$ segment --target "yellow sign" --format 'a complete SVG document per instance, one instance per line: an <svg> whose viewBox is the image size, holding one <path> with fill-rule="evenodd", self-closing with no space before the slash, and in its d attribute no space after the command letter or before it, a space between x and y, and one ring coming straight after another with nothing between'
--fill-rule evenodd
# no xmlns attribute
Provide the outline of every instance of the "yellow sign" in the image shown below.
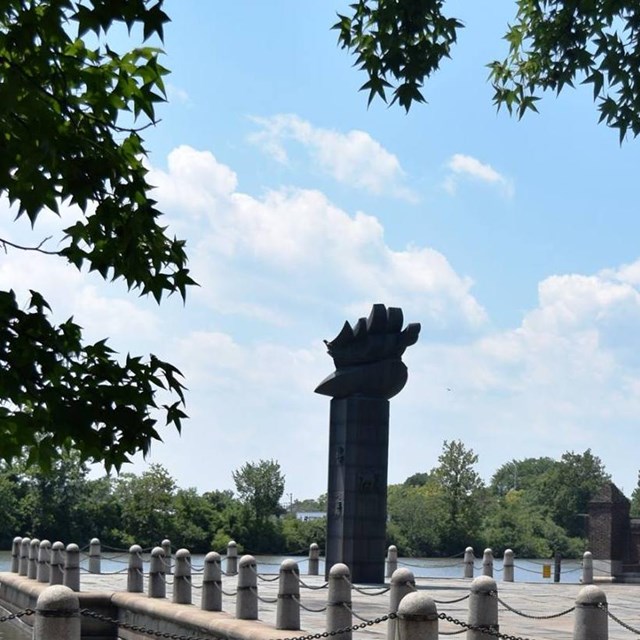
<svg viewBox="0 0 640 640"><path fill-rule="evenodd" d="M551 576L551 565L545 563L542 567L542 577L545 578L550 578Z"/></svg>

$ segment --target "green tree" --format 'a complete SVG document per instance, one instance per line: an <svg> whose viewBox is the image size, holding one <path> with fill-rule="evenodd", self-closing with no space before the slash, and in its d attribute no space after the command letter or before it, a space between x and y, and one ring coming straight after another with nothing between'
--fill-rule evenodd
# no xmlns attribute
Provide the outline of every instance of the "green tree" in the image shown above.
<svg viewBox="0 0 640 640"><path fill-rule="evenodd" d="M441 525L445 506L441 488L433 481L427 484L416 486L412 484L391 485L388 489L387 510L388 515L387 534L388 543L396 546L401 555L425 557L441 555L443 544L442 534L446 534Z"/></svg>
<svg viewBox="0 0 640 640"><path fill-rule="evenodd" d="M504 496L510 491L514 489L521 490L530 493L539 482L541 478L559 463L548 456L539 458L527 458L520 460L513 460L502 465L493 475L490 483L489 488L492 493L500 496Z"/></svg>
<svg viewBox="0 0 640 640"><path fill-rule="evenodd" d="M482 504L484 497L484 483L474 467L478 461L478 456L459 440L449 441L444 440L442 452L438 459L439 464L432 472L433 478L440 490L440 498L445 505L440 522L441 529L446 532L445 551L454 553L472 542L477 536L480 529L480 520Z"/></svg>
<svg viewBox="0 0 640 640"><path fill-rule="evenodd" d="M174 539L176 534L174 499L177 487L174 479L161 464L151 464L149 469L139 476L129 473L122 474L117 481L117 490L121 505L121 523L119 529L121 539L124 545L138 544L145 548L157 545L165 538Z"/></svg>
<svg viewBox="0 0 640 640"><path fill-rule="evenodd" d="M601 121L618 130L621 141L629 130L636 137L640 131L640 51L637 45L640 34L637 0L593 0L581 2L574 0L517 0L515 20L507 27L505 36L509 49L505 60L489 62L491 81L495 90L494 101L498 108L503 106L520 117L527 111L536 111L542 92L549 91L557 93L580 82L591 85ZM414 102L424 102L423 85L451 54L458 32L464 25L459 19L445 14L445 0L356 0L334 26L341 46L352 51L356 57L355 65L365 72L368 78L361 88L369 93L369 103L377 96L386 101L388 89L392 94L391 100L408 110Z"/></svg>
<svg viewBox="0 0 640 640"><path fill-rule="evenodd" d="M563 454L558 464L542 477L538 488L539 492L539 503L545 506L549 511L553 520L567 531L568 535L585 538L585 517L587 513L589 500L610 478L599 457L593 455L589 448L582 453L567 452Z"/></svg>
<svg viewBox="0 0 640 640"><path fill-rule="evenodd" d="M77 211L52 250L41 237L28 247L0 238L2 249L40 252L61 258L79 269L86 267L108 280L123 279L127 286L160 300L165 294L178 293L184 298L187 286L193 284L188 272L183 241L167 236L147 183L142 130L155 122L155 103L164 100L163 76L168 72L159 64L159 49L147 46L120 53L106 42L113 24L123 24L134 34L161 39L167 17L159 0L5 0L0 9L0 193L14 205L18 217L26 216L35 228L41 215L65 215ZM176 368L154 356L118 358L104 340L91 344L84 343L80 326L70 319L58 324L52 323L51 309L41 294L32 290L25 309L12 290L0 292L0 456L8 461L28 447L29 459L45 469L64 447L75 447L83 457L117 468L137 451L147 452L153 439L159 439L154 414L157 389L168 389L174 397L163 407L167 423L181 429L183 390Z"/></svg>
<svg viewBox="0 0 640 640"><path fill-rule="evenodd" d="M543 509L526 501L525 490L510 490L498 503L486 519L483 528L483 537L495 553L502 554L509 547L518 557L531 558L549 558L555 551L559 551L565 556L577 557L584 552L583 540L569 537L564 529L555 523Z"/></svg>
<svg viewBox="0 0 640 640"><path fill-rule="evenodd" d="M239 496L242 503L249 507L254 518L262 526L270 516L281 514L280 501L284 492L285 478L281 471L279 463L273 460L260 460L256 463L246 462L240 469L233 472L232 476Z"/></svg>

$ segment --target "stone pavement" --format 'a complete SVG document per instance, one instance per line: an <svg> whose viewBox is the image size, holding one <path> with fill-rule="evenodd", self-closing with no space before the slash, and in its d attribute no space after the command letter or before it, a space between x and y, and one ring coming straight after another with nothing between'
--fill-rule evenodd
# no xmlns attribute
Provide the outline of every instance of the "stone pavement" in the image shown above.
<svg viewBox="0 0 640 640"><path fill-rule="evenodd" d="M572 638L574 614L556 615L572 608L582 585L558 583L508 583L497 581L498 597L505 603L499 605L500 633L533 640L568 640ZM598 584L606 594L610 613L635 630L629 630L609 618L609 640L629 640L640 636L640 584ZM424 591L436 601L439 612L463 621L467 619L467 599L459 600L469 594L470 580L447 578L418 578L416 582L419 589ZM381 587L361 587L370 596L353 589L353 612L368 621L383 616L388 612L389 594ZM259 605L259 619L267 625L275 625L276 598L278 583L273 574L258 580ZM81 591L126 591L126 574L94 575L83 572L81 578ZM325 614L321 612L313 613L303 609L301 613L302 632L274 631L273 638L291 638L324 631ZM310 589L303 586L301 590L301 603L310 609L319 610L326 604L327 589ZM386 637L386 621L354 632L354 640L379 640ZM193 572L193 604L199 608L200 596L201 574ZM463 628L450 622L440 621L440 633L442 638ZM301 581L310 587L321 587L324 583L323 577L302 575ZM236 577L223 577L223 593L234 594L236 586ZM223 610L235 615L235 598L231 595L223 595ZM171 598L171 576L167 576L167 599ZM540 619L525 617L521 614L544 617ZM355 616L354 625L361 621ZM147 584L145 575L145 592Z"/></svg>

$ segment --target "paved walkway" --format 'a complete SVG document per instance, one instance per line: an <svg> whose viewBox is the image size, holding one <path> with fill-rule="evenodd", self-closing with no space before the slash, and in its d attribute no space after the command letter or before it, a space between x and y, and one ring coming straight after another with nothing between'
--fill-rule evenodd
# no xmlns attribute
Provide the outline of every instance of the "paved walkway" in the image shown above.
<svg viewBox="0 0 640 640"><path fill-rule="evenodd" d="M500 631L505 634L532 640L568 640L572 638L574 616L573 612L558 617L554 615L572 608L581 586L576 584L548 583L506 583L497 581L499 597L504 603L499 605ZM610 613L635 629L635 633L609 618L609 640L630 640L640 636L640 585L600 584L606 594ZM436 601L439 612L466 622L468 600L455 602L469 593L470 580L442 578L420 578L416 581L419 589L424 591ZM365 587L363 591L380 595L365 595L357 590L353 590L353 611L365 620L371 620L388 614L389 593L380 594L383 588ZM126 576L122 574L112 575L94 575L82 572L81 591L126 591ZM259 619L269 625L275 625L277 581L258 580L258 590L260 599ZM301 617L302 633L274 631L274 638L289 638L324 631L325 614L303 611ZM311 589L302 587L301 602L310 609L321 609L326 603L327 589ZM383 622L355 632L353 640L377 639L386 638L386 623ZM201 574L193 573L193 604L200 607ZM450 637L446 634L463 629L447 621L440 621L441 638ZM323 577L302 575L302 581L311 587L321 587L324 583ZM235 614L235 598L230 595L223 595L223 610ZM223 577L223 592L235 593L236 577ZM520 614L547 617L543 619L527 618ZM167 599L172 594L168 576ZM510 612L507 606L520 613ZM354 625L360 621L354 617ZM269 579L276 576L264 576Z"/></svg>

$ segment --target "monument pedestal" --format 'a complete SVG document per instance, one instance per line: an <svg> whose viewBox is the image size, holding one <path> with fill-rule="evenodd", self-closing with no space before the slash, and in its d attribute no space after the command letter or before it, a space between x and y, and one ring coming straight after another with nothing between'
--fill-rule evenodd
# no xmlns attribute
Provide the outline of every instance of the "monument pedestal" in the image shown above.
<svg viewBox="0 0 640 640"><path fill-rule="evenodd" d="M384 562L386 546L386 519L388 442L389 438L389 401L385 399L353 396L345 398L335 398L331 400L330 419L326 568L327 580L331 566L339 562L346 564L350 569L352 583L384 584Z"/></svg>

